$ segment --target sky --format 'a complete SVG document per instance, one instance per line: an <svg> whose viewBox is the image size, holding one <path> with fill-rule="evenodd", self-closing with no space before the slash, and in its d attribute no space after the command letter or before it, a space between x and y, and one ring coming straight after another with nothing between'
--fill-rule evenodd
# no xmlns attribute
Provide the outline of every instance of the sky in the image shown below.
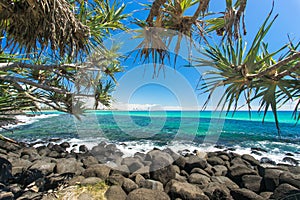
<svg viewBox="0 0 300 200"><path fill-rule="evenodd" d="M127 60L122 63L125 71L117 75L118 82L119 82L113 95L115 101L112 107L120 109L133 109L141 110L145 109L184 110L194 110L203 106L207 96L196 89L200 77L207 69L202 69L182 66L188 63L188 51L183 43L175 69L173 63L165 63L165 67L155 76L153 76L153 64L144 64L138 60L135 61L135 55L129 56ZM288 42L288 35L296 41L300 40L300 28L298 20L300 19L300 0L284 0L275 0L273 15L279 14L269 33L265 38L264 41L269 43L269 47L271 51L276 50ZM247 31L246 41L251 42L260 26L270 11L272 6L272 0L249 0L247 6L245 19ZM145 19L149 12L143 10L139 3L151 3L151 1L129 1L125 1L127 13L132 13L132 17L126 22L129 27L134 28L135 26L131 24L133 18ZM135 49L139 42L132 39L131 33L121 33L111 39L122 46L120 52L127 54ZM211 0L209 11L223 11L225 8L225 0ZM217 104L217 100L224 90L216 91L215 96L208 106L208 109L215 109ZM293 105L287 104L282 110L293 110ZM257 109L258 103L254 102L252 109ZM187 14L193 13L195 8L191 8Z"/></svg>

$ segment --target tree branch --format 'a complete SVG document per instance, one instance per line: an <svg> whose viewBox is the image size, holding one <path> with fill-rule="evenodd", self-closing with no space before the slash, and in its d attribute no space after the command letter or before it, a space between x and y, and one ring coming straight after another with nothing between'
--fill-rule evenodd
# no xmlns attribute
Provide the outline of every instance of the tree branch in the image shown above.
<svg viewBox="0 0 300 200"><path fill-rule="evenodd" d="M276 77L275 75L275 79L279 79L285 76L289 75L296 70L300 68L300 63L296 64L293 68L292 66L290 69L285 70L277 75Z"/></svg>
<svg viewBox="0 0 300 200"><path fill-rule="evenodd" d="M300 58L300 52L298 52L288 57L283 60L280 61L264 70L265 71L262 71L257 74L248 74L245 76L249 79L259 78L278 68L287 64L291 61L295 60L296 59Z"/></svg>
<svg viewBox="0 0 300 200"><path fill-rule="evenodd" d="M38 70L46 70L61 69L68 68L66 67L76 68L76 65L72 64L68 64L60 65L57 64L53 65L38 65L34 64L20 63L0 63L0 70L3 71L4 71L15 68L26 68Z"/></svg>
<svg viewBox="0 0 300 200"><path fill-rule="evenodd" d="M29 80L24 78L15 77L7 76L0 76L0 80L6 81L8 82L17 83L19 82L27 84L44 90L55 92L61 94L70 94L69 92L63 89L51 86L45 85L40 84Z"/></svg>

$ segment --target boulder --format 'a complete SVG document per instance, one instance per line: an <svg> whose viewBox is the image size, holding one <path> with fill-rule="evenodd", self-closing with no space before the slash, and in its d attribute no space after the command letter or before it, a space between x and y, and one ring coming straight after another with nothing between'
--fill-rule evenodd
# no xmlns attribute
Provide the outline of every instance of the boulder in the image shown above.
<svg viewBox="0 0 300 200"><path fill-rule="evenodd" d="M43 157L48 156L48 155L51 151L48 147L44 146L40 146L36 148L40 156Z"/></svg>
<svg viewBox="0 0 300 200"><path fill-rule="evenodd" d="M147 179L145 180L140 182L140 187L149 189L153 190L157 190L164 191L164 188L162 183L161 182L149 179Z"/></svg>
<svg viewBox="0 0 300 200"><path fill-rule="evenodd" d="M206 195L208 196L210 200L231 200L233 199L230 194L230 191L225 185L216 183L210 183L210 184L206 186L203 190L205 194Z"/></svg>
<svg viewBox="0 0 300 200"><path fill-rule="evenodd" d="M242 176L247 175L258 175L258 173L254 170L249 168L244 165L238 164L236 164L229 168L228 172L229 174L229 178L230 178L235 182L239 184L240 182L241 184L241 180Z"/></svg>
<svg viewBox="0 0 300 200"><path fill-rule="evenodd" d="M216 156L212 156L214 157L209 157L207 160L208 163L213 166L216 165L224 165L224 161L220 158Z"/></svg>
<svg viewBox="0 0 300 200"><path fill-rule="evenodd" d="M83 158L82 157L81 162L82 162L84 167L87 168L91 166L99 163L97 159L95 157L91 156L88 156Z"/></svg>
<svg viewBox="0 0 300 200"><path fill-rule="evenodd" d="M88 152L88 148L84 145L80 145L79 148L79 152L83 152L84 153Z"/></svg>
<svg viewBox="0 0 300 200"><path fill-rule="evenodd" d="M41 157L38 152L36 148L32 147L26 147L22 149L21 152L21 158L31 161L31 162L41 158Z"/></svg>
<svg viewBox="0 0 300 200"><path fill-rule="evenodd" d="M257 175L246 175L242 176L242 184L241 182L242 187L246 188L252 191L257 193L261 191L263 188L264 187L263 182L263 178Z"/></svg>
<svg viewBox="0 0 300 200"><path fill-rule="evenodd" d="M232 190L231 191L230 193L232 197L236 200L264 200L264 198L252 191L244 188L240 189L236 189Z"/></svg>
<svg viewBox="0 0 300 200"><path fill-rule="evenodd" d="M14 152L22 148L20 147L22 146L9 142L5 142L7 141L0 140L0 149L3 149L7 151L8 152Z"/></svg>
<svg viewBox="0 0 300 200"><path fill-rule="evenodd" d="M186 161L184 169L189 173L193 168L197 168L204 169L207 167L207 163L204 159L197 157L199 156L192 155L188 157Z"/></svg>
<svg viewBox="0 0 300 200"><path fill-rule="evenodd" d="M248 154L243 154L241 158L249 163L253 166L258 166L260 164L258 160L257 160L252 156Z"/></svg>
<svg viewBox="0 0 300 200"><path fill-rule="evenodd" d="M204 175L208 177L210 177L210 176L205 170L198 168L193 168L190 173L196 173Z"/></svg>
<svg viewBox="0 0 300 200"><path fill-rule="evenodd" d="M186 160L183 156L179 156L175 161L174 159L174 164L178 166L180 169L184 169L186 161Z"/></svg>
<svg viewBox="0 0 300 200"><path fill-rule="evenodd" d="M270 199L270 198L273 193L274 192L261 192L259 195L265 199Z"/></svg>
<svg viewBox="0 0 300 200"><path fill-rule="evenodd" d="M209 177L206 176L201 174L195 173L193 173L189 176L188 180L190 183L197 184L201 186L205 186L209 184L211 182Z"/></svg>
<svg viewBox="0 0 300 200"><path fill-rule="evenodd" d="M83 171L82 175L85 177L98 177L104 180L109 176L111 169L107 166L104 164L95 164L97 165L93 165L88 168L87 169Z"/></svg>
<svg viewBox="0 0 300 200"><path fill-rule="evenodd" d="M123 190L120 186L118 186L114 185L114 186L109 187L107 191L105 192L104 196L105 196L107 200L125 200L127 197L126 193Z"/></svg>
<svg viewBox="0 0 300 200"><path fill-rule="evenodd" d="M165 188L165 192L173 199L179 198L185 200L209 200L209 199L199 187L195 185L189 183L176 181L177 180L170 180L172 181L168 182Z"/></svg>
<svg viewBox="0 0 300 200"><path fill-rule="evenodd" d="M152 163L150 169L152 171L166 167L172 164L174 160L173 160L172 156L165 152L158 150L153 150L151 151L150 151L146 154L145 161L151 161Z"/></svg>
<svg viewBox="0 0 300 200"><path fill-rule="evenodd" d="M126 193L129 193L134 190L138 188L139 187L135 182L128 178L124 178L123 184L122 187Z"/></svg>
<svg viewBox="0 0 300 200"><path fill-rule="evenodd" d="M61 174L70 173L78 175L80 175L84 170L83 166L82 168L82 163L77 161L75 158L71 158L65 159L67 158L57 159L56 169L56 173Z"/></svg>
<svg viewBox="0 0 300 200"><path fill-rule="evenodd" d="M281 170L269 168L265 168L267 169L264 169L263 178L264 178L265 186L266 191L274 191L275 189L279 184L279 179L280 175L284 172Z"/></svg>
<svg viewBox="0 0 300 200"><path fill-rule="evenodd" d="M260 163L263 164L267 164L276 165L276 162L266 157L262 157L260 160Z"/></svg>
<svg viewBox="0 0 300 200"><path fill-rule="evenodd" d="M223 185L224 185L231 190L239 188L239 186L234 182L227 177L223 176L212 176L211 179L212 182L217 183Z"/></svg>
<svg viewBox="0 0 300 200"><path fill-rule="evenodd" d="M228 171L227 167L226 167L222 165L214 165L216 166L212 167L212 171L213 171L215 176L224 176L226 175Z"/></svg>
<svg viewBox="0 0 300 200"><path fill-rule="evenodd" d="M121 164L123 165L127 165L131 173L132 172L133 172L143 167L144 167L143 163L141 162L139 158L129 157L123 159Z"/></svg>
<svg viewBox="0 0 300 200"><path fill-rule="evenodd" d="M14 200L15 198L14 199L14 194L12 192L0 191L0 199L3 200Z"/></svg>
<svg viewBox="0 0 300 200"><path fill-rule="evenodd" d="M111 174L120 174L124 176L124 177L128 177L130 173L130 171L127 165L122 165L118 166L112 167L112 171Z"/></svg>
<svg viewBox="0 0 300 200"><path fill-rule="evenodd" d="M144 188L140 188L135 190L134 190L128 194L126 200L160 200L170 200L169 196L164 192L157 190L153 190Z"/></svg>
<svg viewBox="0 0 300 200"><path fill-rule="evenodd" d="M83 179L80 184L83 185L94 185L103 181L101 178L95 177L90 177Z"/></svg>
<svg viewBox="0 0 300 200"><path fill-rule="evenodd" d="M286 183L282 184L280 184L275 190L273 194L272 196L271 194L271 198L274 199L281 199L281 198L289 196L289 195L298 194L300 193L300 190L297 188L293 186Z"/></svg>
<svg viewBox="0 0 300 200"><path fill-rule="evenodd" d="M172 179L175 179L176 173L172 165L169 165L165 167L157 169L156 169L155 165L154 168L151 164L150 169L150 175L151 179L159 181L164 185Z"/></svg>
<svg viewBox="0 0 300 200"><path fill-rule="evenodd" d="M145 181L145 179L142 175L138 174L137 174L134 179L136 184L139 186L140 186L142 181Z"/></svg>
<svg viewBox="0 0 300 200"><path fill-rule="evenodd" d="M59 145L60 146L63 148L66 149L70 147L70 144L68 142L64 142Z"/></svg>
<svg viewBox="0 0 300 200"><path fill-rule="evenodd" d="M292 165L298 166L299 165L299 161L291 157L284 157L282 161L285 162L286 162Z"/></svg>
<svg viewBox="0 0 300 200"><path fill-rule="evenodd" d="M52 163L46 160L38 160L34 162L29 168L30 169L36 169L41 171L44 175L48 175L52 173L53 173L54 169L56 165L55 163Z"/></svg>
<svg viewBox="0 0 300 200"><path fill-rule="evenodd" d="M115 175L111 175L106 179L106 183L109 185L117 185L122 186L124 182L125 177L121 176L123 175L117 174L113 174Z"/></svg>
<svg viewBox="0 0 300 200"><path fill-rule="evenodd" d="M0 157L0 183L7 184L8 184L9 181L12 177L12 165L7 159Z"/></svg>
<svg viewBox="0 0 300 200"><path fill-rule="evenodd" d="M14 176L21 173L29 168L32 164L33 163L28 160L17 158L19 159L13 159L11 165L12 163L12 175Z"/></svg>
<svg viewBox="0 0 300 200"><path fill-rule="evenodd" d="M280 174L279 179L280 184L285 183L287 183L293 186L298 188L299 190L300 188L300 174L296 175L288 172L284 172Z"/></svg>

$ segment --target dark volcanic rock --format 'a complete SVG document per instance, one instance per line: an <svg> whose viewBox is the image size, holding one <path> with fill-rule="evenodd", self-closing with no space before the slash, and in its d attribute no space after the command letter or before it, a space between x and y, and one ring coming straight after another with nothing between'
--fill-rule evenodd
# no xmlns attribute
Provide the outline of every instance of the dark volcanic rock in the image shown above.
<svg viewBox="0 0 300 200"><path fill-rule="evenodd" d="M8 184L8 182L12 177L12 166L11 164L7 159L3 158L0 157L0 183L7 184Z"/></svg>
<svg viewBox="0 0 300 200"><path fill-rule="evenodd" d="M172 165L168 165L168 166L158 169L157 169L154 167L153 169L151 165L150 168L150 177L154 180L155 180L159 181L165 185L168 182L172 179L175 179L176 174L175 170Z"/></svg>
<svg viewBox="0 0 300 200"><path fill-rule="evenodd" d="M260 163L269 164L276 165L276 162L266 157L264 157L260 159Z"/></svg>
<svg viewBox="0 0 300 200"><path fill-rule="evenodd" d="M232 192L230 192L232 196L235 200L265 200L262 197L250 190L243 188L241 189L235 189L230 191Z"/></svg>
<svg viewBox="0 0 300 200"><path fill-rule="evenodd" d="M111 186L111 188L110 186L106 192L105 191L105 196L107 200L125 200L127 197L126 193L123 190L120 186Z"/></svg>
<svg viewBox="0 0 300 200"><path fill-rule="evenodd" d="M251 150L254 151L254 150L257 151L263 152L267 153L268 151L264 149L257 147L252 147Z"/></svg>
<svg viewBox="0 0 300 200"><path fill-rule="evenodd" d="M295 187L290 185L286 183L279 185L275 190L272 196L271 197L271 198L276 199L280 199L289 195L300 193L300 190Z"/></svg>
<svg viewBox="0 0 300 200"><path fill-rule="evenodd" d="M70 147L70 144L68 142L64 142L60 144L61 147L65 149Z"/></svg>
<svg viewBox="0 0 300 200"><path fill-rule="evenodd" d="M299 165L299 161L296 160L296 159L289 157L284 157L282 161L285 162L287 162L291 164L292 165L297 165L295 166Z"/></svg>
<svg viewBox="0 0 300 200"><path fill-rule="evenodd" d="M189 183L176 181L177 180L172 180L166 185L165 190L165 192L168 193L172 200L173 199L180 198L180 199L187 200L209 200L209 199L199 187L195 185Z"/></svg>
<svg viewBox="0 0 300 200"><path fill-rule="evenodd" d="M88 148L84 145L80 145L79 147L79 151L84 153L88 152Z"/></svg>
<svg viewBox="0 0 300 200"><path fill-rule="evenodd" d="M187 158L185 165L185 171L189 172L194 168L198 168L205 169L207 167L207 163L204 159L197 157L199 156L192 155L191 156Z"/></svg>
<svg viewBox="0 0 300 200"><path fill-rule="evenodd" d="M143 188L138 188L140 189L133 190L133 191L129 193L126 200L160 200L170 200L169 196L164 192L156 190L154 190Z"/></svg>

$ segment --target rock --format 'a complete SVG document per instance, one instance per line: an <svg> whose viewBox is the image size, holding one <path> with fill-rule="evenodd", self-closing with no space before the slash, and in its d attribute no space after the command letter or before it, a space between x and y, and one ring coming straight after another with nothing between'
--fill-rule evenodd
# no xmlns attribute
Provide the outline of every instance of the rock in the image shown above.
<svg viewBox="0 0 300 200"><path fill-rule="evenodd" d="M51 151L48 147L44 146L41 146L36 148L38 152L38 154L42 157L48 156L48 155Z"/></svg>
<svg viewBox="0 0 300 200"><path fill-rule="evenodd" d="M57 144L54 144L52 148L50 149L53 151L55 151L59 153L63 153L67 151L64 149L64 148Z"/></svg>
<svg viewBox="0 0 300 200"><path fill-rule="evenodd" d="M38 193L33 191L26 191L26 192L22 194L23 195L16 200L37 200L42 199L43 194L42 193Z"/></svg>
<svg viewBox="0 0 300 200"><path fill-rule="evenodd" d="M86 192L84 192L80 194L76 200L94 200L94 199L92 195Z"/></svg>
<svg viewBox="0 0 300 200"><path fill-rule="evenodd" d="M223 185L224 185L231 190L239 188L239 186L234 182L227 177L223 176L212 176L211 179L212 182L217 183Z"/></svg>
<svg viewBox="0 0 300 200"><path fill-rule="evenodd" d="M289 171L294 174L300 174L300 166L288 166L288 171Z"/></svg>
<svg viewBox="0 0 300 200"><path fill-rule="evenodd" d="M0 183L7 184L8 184L8 182L12 177L12 165L7 159L3 158L0 157Z"/></svg>
<svg viewBox="0 0 300 200"><path fill-rule="evenodd" d="M210 177L210 176L205 170L198 168L193 168L190 173L196 173L204 175L208 177Z"/></svg>
<svg viewBox="0 0 300 200"><path fill-rule="evenodd" d="M263 184L262 180L263 178L257 175L245 175L243 176L242 177L242 187L246 188L252 191L257 193L261 191L262 190L264 185Z"/></svg>
<svg viewBox="0 0 300 200"><path fill-rule="evenodd" d="M139 187L135 182L128 178L124 178L123 184L122 187L126 193L129 193L134 190L138 188Z"/></svg>
<svg viewBox="0 0 300 200"><path fill-rule="evenodd" d="M241 189L237 189L231 190L231 192L230 193L235 200L265 200L262 197L250 190L243 188Z"/></svg>
<svg viewBox="0 0 300 200"><path fill-rule="evenodd" d="M189 172L188 173L194 168L198 168L205 169L207 167L207 163L204 159L197 157L199 156L191 155L186 161L185 168L184 166L185 171Z"/></svg>
<svg viewBox="0 0 300 200"><path fill-rule="evenodd" d="M124 176L124 177L128 177L130 173L130 171L127 165L120 165L122 166L117 166L112 168L112 170L111 174L120 174ZM149 171L148 169L148 174L149 172ZM149 167L147 168L149 169ZM141 169L143 169L142 167Z"/></svg>
<svg viewBox="0 0 300 200"><path fill-rule="evenodd" d="M105 192L105 196L107 200L125 200L127 197L126 193L123 190L120 186L118 186L114 185L114 186L109 187L107 191Z"/></svg>
<svg viewBox="0 0 300 200"><path fill-rule="evenodd" d="M229 178L230 178L235 182L239 184L240 182L241 184L241 180L242 176L247 175L258 175L258 173L256 171L249 168L244 165L236 164L238 165L233 165L233 166L229 168Z"/></svg>
<svg viewBox="0 0 300 200"><path fill-rule="evenodd" d="M36 169L30 169L23 172L23 173L18 176L20 177L16 177L16 182L20 183L21 185L26 186L31 183L35 181L40 178L43 178L44 176L40 170Z"/></svg>
<svg viewBox="0 0 300 200"><path fill-rule="evenodd" d="M257 151L253 150L252 152L251 150L251 154L258 155L258 156L262 156L262 153L261 153Z"/></svg>
<svg viewBox="0 0 300 200"><path fill-rule="evenodd" d="M248 154L244 154L243 156L242 154L242 159L248 162L253 166L257 166L260 165L259 161L258 161L252 156Z"/></svg>
<svg viewBox="0 0 300 200"><path fill-rule="evenodd" d="M216 183L211 183L203 189L204 193L208 196L210 200L232 200L232 198L230 194L230 190L224 185Z"/></svg>
<svg viewBox="0 0 300 200"><path fill-rule="evenodd" d="M18 145L13 143L8 142L1 140L0 141L0 148L6 150L8 152L14 152L20 149L22 147Z"/></svg>
<svg viewBox="0 0 300 200"><path fill-rule="evenodd" d="M89 156L82 158L81 161L82 162L84 167L87 168L93 165L95 165L99 163L97 159L95 157L91 156Z"/></svg>
<svg viewBox="0 0 300 200"><path fill-rule="evenodd" d="M271 194L271 198L274 199L280 199L284 197L287 197L289 195L300 193L300 190L297 188L286 183L282 184L280 184L275 190L273 194L272 196Z"/></svg>
<svg viewBox="0 0 300 200"><path fill-rule="evenodd" d="M158 190L154 190L143 188L138 188L140 189L133 190L133 191L129 193L126 200L170 200L169 196L164 192Z"/></svg>
<svg viewBox="0 0 300 200"><path fill-rule="evenodd" d="M151 161L152 163L150 169L151 171L155 171L162 168L166 167L172 164L174 160L173 160L172 156L165 152L158 150L152 150L146 154L145 161Z"/></svg>
<svg viewBox="0 0 300 200"><path fill-rule="evenodd" d="M273 193L274 192L263 192L259 194L261 195L260 196L264 198L265 199L270 199L270 198Z"/></svg>
<svg viewBox="0 0 300 200"><path fill-rule="evenodd" d="M292 164L290 165L295 165L295 166L299 165L299 161L296 160L296 159L289 157L284 157L282 161L285 162Z"/></svg>
<svg viewBox="0 0 300 200"><path fill-rule="evenodd" d="M56 173L60 174L71 173L78 175L80 175L84 170L82 166L82 163L77 161L75 158L67 158L69 159L62 158L57 160L56 169Z"/></svg>
<svg viewBox="0 0 300 200"><path fill-rule="evenodd" d="M178 198L186 200L209 200L209 199L199 187L195 185L189 183L176 181L177 180L170 180L172 181L168 182L165 188L165 192L172 198L170 199L174 199Z"/></svg>
<svg viewBox="0 0 300 200"><path fill-rule="evenodd" d="M291 185L300 189L300 176L299 174L297 175L287 172L284 172L280 174L279 179L280 184L285 183L287 183Z"/></svg>
<svg viewBox="0 0 300 200"><path fill-rule="evenodd" d="M81 181L81 185L94 185L98 183L104 181L100 178L96 177L89 177L87 178L86 178Z"/></svg>
<svg viewBox="0 0 300 200"><path fill-rule="evenodd" d="M141 162L139 158L128 157L123 159L121 164L123 165L127 165L131 173L132 172L137 171L139 169L143 167L144 167L143 163Z"/></svg>
<svg viewBox="0 0 300 200"><path fill-rule="evenodd" d="M55 163L47 162L47 160L38 160L36 161L31 165L29 169L35 169L39 170L45 175L49 175L49 174L53 173L54 169L56 165Z"/></svg>
<svg viewBox="0 0 300 200"><path fill-rule="evenodd" d="M70 147L70 144L68 142L64 142L59 145L60 146L63 148L66 149Z"/></svg>
<svg viewBox="0 0 300 200"><path fill-rule="evenodd" d="M197 157L204 159L207 159L207 153L203 151L199 151L197 150L193 152L195 153Z"/></svg>
<svg viewBox="0 0 300 200"><path fill-rule="evenodd" d="M211 182L209 177L206 176L201 174L195 173L193 173L189 176L188 180L190 183L197 184L201 186L205 186L209 184Z"/></svg>
<svg viewBox="0 0 300 200"><path fill-rule="evenodd" d="M230 163L233 167L233 165L245 165L246 167L246 162L248 161L243 160L241 157L237 156L238 157L234 157L231 161Z"/></svg>
<svg viewBox="0 0 300 200"><path fill-rule="evenodd" d="M18 158L19 159L13 159L11 165L12 163L12 175L15 176L18 174L19 174L28 169L32 164L29 160L26 160Z"/></svg>
<svg viewBox="0 0 300 200"><path fill-rule="evenodd" d="M162 183L161 182L148 179L145 180L140 182L140 187L149 189L153 190L157 190L164 191L164 188Z"/></svg>
<svg viewBox="0 0 300 200"><path fill-rule="evenodd" d="M0 199L3 200L14 200L15 198L14 199L14 194L11 192L0 191Z"/></svg>
<svg viewBox="0 0 300 200"><path fill-rule="evenodd" d="M260 163L267 164L276 165L276 162L266 157L262 157L260 160Z"/></svg>
<svg viewBox="0 0 300 200"><path fill-rule="evenodd" d="M80 145L79 147L79 151L84 153L88 152L88 148L84 145Z"/></svg>
<svg viewBox="0 0 300 200"><path fill-rule="evenodd" d="M254 151L258 151L266 153L269 152L267 150L257 147L252 147L251 150Z"/></svg>
<svg viewBox="0 0 300 200"><path fill-rule="evenodd" d="M85 178L84 176L77 176L73 177L70 181L69 179L68 183L70 186L81 184L82 181L86 179Z"/></svg>
<svg viewBox="0 0 300 200"><path fill-rule="evenodd" d="M267 168L264 171L263 177L264 177L266 191L274 191L275 189L279 184L279 178L282 172L283 174L283 171L277 169Z"/></svg>
<svg viewBox="0 0 300 200"><path fill-rule="evenodd" d="M175 172L179 174L180 173L180 169L177 165L173 165L173 167L175 171Z"/></svg>
<svg viewBox="0 0 300 200"><path fill-rule="evenodd" d="M109 176L111 169L107 166L104 164L95 164L97 165L93 165L88 168L87 169L83 171L82 175L85 177L98 177L104 180Z"/></svg>
<svg viewBox="0 0 300 200"><path fill-rule="evenodd" d="M107 184L110 185L115 185L122 186L124 182L125 177L121 176L123 175L117 174L113 174L115 175L110 175L106 180Z"/></svg>
<svg viewBox="0 0 300 200"><path fill-rule="evenodd" d="M209 157L207 160L208 163L213 166L216 165L224 165L224 161L220 158L216 156L212 156L214 157Z"/></svg>
<svg viewBox="0 0 300 200"><path fill-rule="evenodd" d="M164 185L172 179L174 179L176 175L176 173L172 165L169 165L165 167L158 169L157 170L155 166L153 169L151 164L150 169L150 175L151 179L159 181Z"/></svg>
<svg viewBox="0 0 300 200"><path fill-rule="evenodd" d="M186 161L186 160L183 156L179 156L175 161L174 159L174 164L178 166L180 169L184 169Z"/></svg>
<svg viewBox="0 0 300 200"><path fill-rule="evenodd" d="M187 178L184 176L182 176L176 173L175 180L182 182L187 182Z"/></svg>
<svg viewBox="0 0 300 200"><path fill-rule="evenodd" d="M41 157L37 151L37 149L33 147L26 147L22 149L21 152L21 158L27 159L32 162L33 161L34 161L41 158Z"/></svg>
<svg viewBox="0 0 300 200"><path fill-rule="evenodd" d="M214 165L216 166L212 167L212 171L213 171L215 176L224 176L226 175L228 170L227 167L226 167L222 165Z"/></svg>
<svg viewBox="0 0 300 200"><path fill-rule="evenodd" d="M142 175L138 174L135 176L135 183L139 186L140 186L142 181L145 181L145 179Z"/></svg>

